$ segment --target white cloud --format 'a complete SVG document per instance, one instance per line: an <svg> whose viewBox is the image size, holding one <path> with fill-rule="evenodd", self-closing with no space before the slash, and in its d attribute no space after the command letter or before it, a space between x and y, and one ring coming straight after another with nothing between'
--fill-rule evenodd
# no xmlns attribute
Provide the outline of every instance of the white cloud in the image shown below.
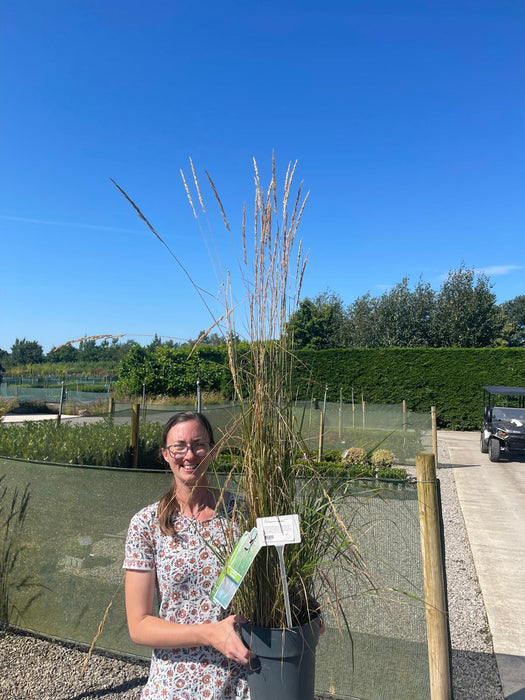
<svg viewBox="0 0 525 700"><path fill-rule="evenodd" d="M510 265L496 265L480 268L475 268L476 274L485 274L489 276L496 275L506 275L517 270L521 270L524 269L524 266Z"/></svg>

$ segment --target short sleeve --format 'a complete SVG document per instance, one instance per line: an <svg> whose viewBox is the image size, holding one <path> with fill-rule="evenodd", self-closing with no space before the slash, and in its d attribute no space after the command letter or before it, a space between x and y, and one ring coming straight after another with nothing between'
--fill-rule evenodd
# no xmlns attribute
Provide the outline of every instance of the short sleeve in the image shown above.
<svg viewBox="0 0 525 700"><path fill-rule="evenodd" d="M128 529L125 547L125 554L123 566L124 569L149 571L155 569L156 551L156 533L157 527L152 515L153 507L151 506L133 516ZM156 507L154 511L156 517Z"/></svg>

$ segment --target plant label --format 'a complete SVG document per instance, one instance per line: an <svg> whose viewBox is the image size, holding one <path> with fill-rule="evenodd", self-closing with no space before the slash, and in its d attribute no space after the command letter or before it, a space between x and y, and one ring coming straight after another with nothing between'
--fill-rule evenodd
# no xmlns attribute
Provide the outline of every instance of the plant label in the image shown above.
<svg viewBox="0 0 525 700"><path fill-rule="evenodd" d="M210 594L210 599L214 602L218 603L226 610L261 547L258 535L257 528L253 528L250 532L246 532L241 536L220 575Z"/></svg>
<svg viewBox="0 0 525 700"><path fill-rule="evenodd" d="M299 543L301 540L299 521L299 516L296 514L289 515L273 516L262 518L257 518L257 529L261 546L274 546L278 547L294 543Z"/></svg>

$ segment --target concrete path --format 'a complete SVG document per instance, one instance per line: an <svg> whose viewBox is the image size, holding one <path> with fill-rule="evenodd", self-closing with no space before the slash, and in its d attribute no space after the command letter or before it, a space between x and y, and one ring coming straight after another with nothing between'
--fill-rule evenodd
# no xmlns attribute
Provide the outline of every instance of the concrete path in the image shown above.
<svg viewBox="0 0 525 700"><path fill-rule="evenodd" d="M459 501L461 506L487 614L505 698L509 700L525 700L525 458L515 461L490 462L487 455L480 453L479 433L439 431L439 439L444 441L450 453Z"/></svg>

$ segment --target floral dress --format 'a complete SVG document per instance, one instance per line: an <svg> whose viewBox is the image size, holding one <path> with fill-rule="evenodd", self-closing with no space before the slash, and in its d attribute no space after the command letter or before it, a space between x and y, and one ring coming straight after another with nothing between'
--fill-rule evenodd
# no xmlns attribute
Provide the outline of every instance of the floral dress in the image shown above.
<svg viewBox="0 0 525 700"><path fill-rule="evenodd" d="M159 617L178 623L193 624L216 622L230 614L208 598L222 567L215 552L225 549L227 528L231 525L226 514L218 513L209 521L199 521L177 514L174 519L175 535L166 535L161 532L157 518L158 502L144 508L132 518L127 534L124 565L125 569L141 571L156 571L159 606ZM142 692L141 700L199 700L203 699L226 700L249 699L245 667L229 660L212 646L202 646L193 648L153 649L148 681ZM233 503L226 504L226 512L230 511Z"/></svg>

